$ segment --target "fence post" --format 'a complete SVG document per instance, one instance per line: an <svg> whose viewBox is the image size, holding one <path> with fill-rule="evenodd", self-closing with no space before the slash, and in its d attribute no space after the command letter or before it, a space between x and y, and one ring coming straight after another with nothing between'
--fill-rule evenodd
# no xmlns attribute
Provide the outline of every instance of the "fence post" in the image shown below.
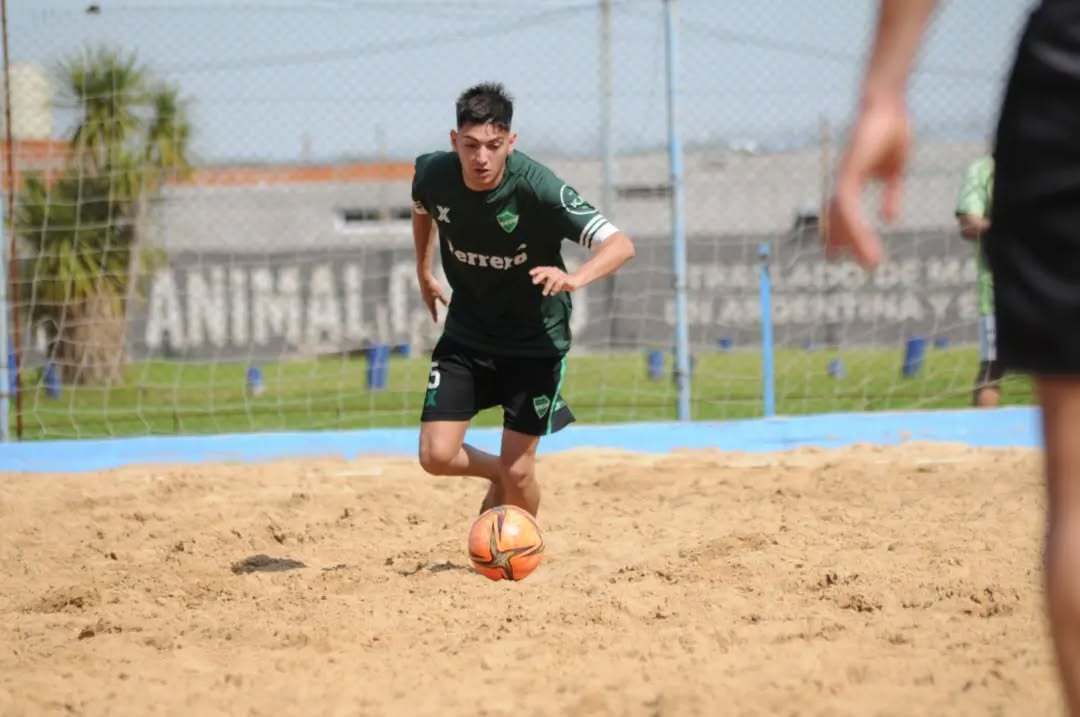
<svg viewBox="0 0 1080 717"><path fill-rule="evenodd" d="M613 112L614 92L613 87L612 0L600 0L601 26L600 38L601 48L600 73L601 121L601 138L603 162L603 187L601 211L610 221L615 222L615 162L614 157Z"/></svg>
<svg viewBox="0 0 1080 717"><path fill-rule="evenodd" d="M6 227L4 210L5 202L0 200L0 442L7 442L11 440L10 433L10 400L12 377L9 368L9 342L8 319L9 305L7 295L7 273L5 244Z"/></svg>
<svg viewBox="0 0 1080 717"><path fill-rule="evenodd" d="M1 331L3 351L9 351L8 338L12 339L11 353L3 357L0 371L8 371L10 358L14 358L14 367L0 385L0 441L10 441L9 406L11 395L15 398L16 438L22 440L21 390L19 373L20 363L20 324L18 310L17 260L14 215L15 181L12 120L11 83L7 5L6 0L0 0L0 34L2 34L4 121L4 177L6 184L6 193L0 215L0 241L9 242L10 252L0 260L0 283L5 284L0 297L0 312L3 316ZM5 244L0 243L0 256L7 251ZM6 228L10 222L11 236L7 234Z"/></svg>
<svg viewBox="0 0 1080 717"><path fill-rule="evenodd" d="M774 344L771 305L772 292L771 277L769 269L770 249L768 243L761 243L759 247L759 284L761 323L763 400L764 417L775 416Z"/></svg>
<svg viewBox="0 0 1080 717"><path fill-rule="evenodd" d="M677 419L688 422L691 418L691 388L687 299L687 258L684 209L683 162L681 143L678 127L676 102L677 98L678 62L676 0L664 0L665 18L666 82L671 204L671 219L675 304L675 376L677 391Z"/></svg>

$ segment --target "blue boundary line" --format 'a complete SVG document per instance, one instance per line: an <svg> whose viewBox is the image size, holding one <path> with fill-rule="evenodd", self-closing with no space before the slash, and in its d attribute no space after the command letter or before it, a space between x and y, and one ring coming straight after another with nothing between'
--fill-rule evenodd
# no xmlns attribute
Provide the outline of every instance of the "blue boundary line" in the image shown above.
<svg viewBox="0 0 1080 717"><path fill-rule="evenodd" d="M983 447L1041 447L1037 410L1030 407L1012 407L992 410L971 410L846 413L715 422L665 422L574 426L541 440L540 453L550 453L576 448L613 448L649 453L664 453L677 449L712 449L748 452L769 452L806 446L837 447L859 443L893 445L910 441L954 442ZM70 472L93 471L142 464L186 464L208 462L256 462L287 458L340 457L351 459L364 455L415 456L419 428L353 430L72 440L0 444L0 472ZM479 428L469 431L468 440L482 449L498 451L499 428Z"/></svg>

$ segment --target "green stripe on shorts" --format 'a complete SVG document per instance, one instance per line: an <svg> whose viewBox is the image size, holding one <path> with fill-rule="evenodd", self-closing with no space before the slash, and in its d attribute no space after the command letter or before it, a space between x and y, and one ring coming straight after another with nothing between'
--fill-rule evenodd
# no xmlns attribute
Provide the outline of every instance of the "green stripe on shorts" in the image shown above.
<svg viewBox="0 0 1080 717"><path fill-rule="evenodd" d="M551 403L552 408L549 413L545 435L551 434L552 430L552 423L556 410L557 403L564 381L567 365L567 359L565 355L561 358L560 367L560 372L558 382Z"/></svg>

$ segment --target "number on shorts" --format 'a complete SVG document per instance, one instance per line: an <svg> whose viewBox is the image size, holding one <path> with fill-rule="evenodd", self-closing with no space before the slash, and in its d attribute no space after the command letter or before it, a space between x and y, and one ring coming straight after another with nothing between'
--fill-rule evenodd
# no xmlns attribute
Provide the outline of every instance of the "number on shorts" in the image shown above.
<svg viewBox="0 0 1080 717"><path fill-rule="evenodd" d="M441 379L441 375L436 365L433 365L431 369L429 377L428 390L433 390L439 387Z"/></svg>

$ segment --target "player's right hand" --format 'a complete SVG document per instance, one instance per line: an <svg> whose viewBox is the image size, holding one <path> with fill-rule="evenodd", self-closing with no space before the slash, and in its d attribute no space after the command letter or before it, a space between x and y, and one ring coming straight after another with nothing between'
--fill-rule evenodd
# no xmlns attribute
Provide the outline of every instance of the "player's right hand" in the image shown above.
<svg viewBox="0 0 1080 717"><path fill-rule="evenodd" d="M418 281L423 301L428 310L434 322L438 322L437 307L437 302L441 302L444 306L448 306L448 300L438 280L430 271L422 270L418 270Z"/></svg>
<svg viewBox="0 0 1080 717"><path fill-rule="evenodd" d="M885 184L881 215L889 223L899 214L903 175L908 157L911 134L907 113L902 97L890 97L877 101L865 100L854 126L846 153L842 161L828 209L825 242L826 253L832 255L850 252L864 268L873 269L881 261L883 250L880 238L862 214L862 195L869 181L878 180Z"/></svg>

